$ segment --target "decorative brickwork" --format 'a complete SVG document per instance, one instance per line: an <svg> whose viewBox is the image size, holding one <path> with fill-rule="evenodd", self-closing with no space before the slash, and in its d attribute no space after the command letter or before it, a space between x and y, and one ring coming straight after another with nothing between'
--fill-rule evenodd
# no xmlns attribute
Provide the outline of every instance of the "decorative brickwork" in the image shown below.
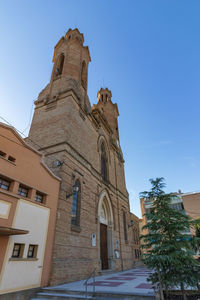
<svg viewBox="0 0 200 300"><path fill-rule="evenodd" d="M129 200L125 182L123 154L120 147L117 118L118 114L117 104L113 104L111 100L111 92L107 89L99 91L99 95L104 94L108 96L102 104L100 95L98 103L92 109L87 95L88 71L88 65L90 61L89 47L83 46L84 39L82 34L77 29L73 30L70 29L65 36L61 38L55 48L53 61L54 65L50 82L47 86L39 95L38 99L35 103L35 111L29 135L28 142L32 144L45 155L45 161L51 170L62 179L58 204L56 228L52 261L51 279L50 284L56 284L86 278L95 267L99 273L102 269L101 250L102 236L100 236L100 223L104 223L107 229L106 238L108 259L107 264L109 269L115 270L130 269L133 265L134 254L133 256L132 234L127 226L130 222ZM72 203L74 184L78 178L81 188L80 221L78 226L72 224ZM101 172L101 144L103 140L106 154L105 163L107 170L107 179L103 180ZM127 240L125 241L124 234L123 211L126 215L127 233ZM61 54L64 59L61 73L60 68Z"/></svg>

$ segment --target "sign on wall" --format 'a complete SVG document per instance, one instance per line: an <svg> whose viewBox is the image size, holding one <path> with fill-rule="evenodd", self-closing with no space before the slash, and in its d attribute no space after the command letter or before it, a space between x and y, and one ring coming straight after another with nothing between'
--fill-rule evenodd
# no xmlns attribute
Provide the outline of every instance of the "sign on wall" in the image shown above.
<svg viewBox="0 0 200 300"><path fill-rule="evenodd" d="M113 251L115 252L115 258L118 259L120 258L120 254L118 250Z"/></svg>
<svg viewBox="0 0 200 300"><path fill-rule="evenodd" d="M96 234L94 233L92 233L92 246L95 247L96 245Z"/></svg>

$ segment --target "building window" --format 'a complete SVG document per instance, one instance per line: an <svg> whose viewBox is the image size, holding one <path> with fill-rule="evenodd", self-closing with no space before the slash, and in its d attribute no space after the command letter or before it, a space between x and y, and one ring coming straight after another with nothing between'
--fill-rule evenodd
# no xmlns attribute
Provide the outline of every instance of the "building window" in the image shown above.
<svg viewBox="0 0 200 300"><path fill-rule="evenodd" d="M0 151L0 157L6 157L6 153L5 153L2 151Z"/></svg>
<svg viewBox="0 0 200 300"><path fill-rule="evenodd" d="M23 244L15 243L13 248L12 257L15 258L21 258L23 255L24 247L25 245Z"/></svg>
<svg viewBox="0 0 200 300"><path fill-rule="evenodd" d="M28 190L29 192L28 188L24 187L25 186L20 185L18 190L18 194L24 197L27 197L28 195Z"/></svg>
<svg viewBox="0 0 200 300"><path fill-rule="evenodd" d="M10 184L10 182L2 178L0 178L0 188L4 189L5 190L9 190Z"/></svg>
<svg viewBox="0 0 200 300"><path fill-rule="evenodd" d="M150 208L146 208L146 214L150 214Z"/></svg>
<svg viewBox="0 0 200 300"><path fill-rule="evenodd" d="M44 195L38 192L36 192L35 199L36 202L43 203L44 201Z"/></svg>
<svg viewBox="0 0 200 300"><path fill-rule="evenodd" d="M15 163L16 159L14 157L10 156L8 158L9 162L10 161L14 163Z"/></svg>
<svg viewBox="0 0 200 300"><path fill-rule="evenodd" d="M36 258L37 256L38 245L32 245L30 244L28 249L27 258Z"/></svg>
<svg viewBox="0 0 200 300"><path fill-rule="evenodd" d="M80 224L80 212L81 196L81 192L79 179L78 181L77 179L74 185L74 189L72 203L72 211L71 224L74 225L79 226Z"/></svg>
<svg viewBox="0 0 200 300"><path fill-rule="evenodd" d="M104 143L102 143L101 146L101 173L103 181L106 182L108 181L108 177L107 164L107 157Z"/></svg>
<svg viewBox="0 0 200 300"><path fill-rule="evenodd" d="M137 229L136 233L137 231L136 235L137 233L137 244L139 244L139 233Z"/></svg>
<svg viewBox="0 0 200 300"><path fill-rule="evenodd" d="M127 232L126 219L126 215L124 211L123 212L123 219L124 233L124 238L127 243Z"/></svg>
<svg viewBox="0 0 200 300"><path fill-rule="evenodd" d="M82 86L86 91L87 87L87 67L85 61L82 62L81 77L81 84Z"/></svg>
<svg viewBox="0 0 200 300"><path fill-rule="evenodd" d="M54 76L55 78L60 75L61 75L63 70L64 60L65 58L63 52L58 58L55 70Z"/></svg>
<svg viewBox="0 0 200 300"><path fill-rule="evenodd" d="M133 230L133 236L134 242L136 245L136 229Z"/></svg>
<svg viewBox="0 0 200 300"><path fill-rule="evenodd" d="M170 204L170 206L171 208L176 210L179 211L183 211L184 209L183 203L182 202L178 202L180 203Z"/></svg>

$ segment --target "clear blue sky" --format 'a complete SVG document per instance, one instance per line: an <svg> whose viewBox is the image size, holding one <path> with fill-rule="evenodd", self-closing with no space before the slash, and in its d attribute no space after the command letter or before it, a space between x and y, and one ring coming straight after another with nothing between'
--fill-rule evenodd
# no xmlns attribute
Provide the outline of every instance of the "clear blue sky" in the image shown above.
<svg viewBox="0 0 200 300"><path fill-rule="evenodd" d="M139 192L149 189L148 179L162 176L166 179L168 191L176 191L180 189L185 192L200 190L200 128L199 124L200 114L200 0L168 0L136 0L123 1L111 0L82 1L70 0L48 1L34 0L18 1L0 0L0 115L7 119L18 129L28 134L28 128L33 101L49 81L52 68L52 58L54 46L60 38L70 28L78 27L85 37L85 45L89 46L92 61L89 68L89 82L88 93L91 103L95 103L97 90L102 86L111 89L113 96L112 100L118 104L120 115L119 120L120 140L124 155L127 186L130 194L131 210L140 217Z"/></svg>

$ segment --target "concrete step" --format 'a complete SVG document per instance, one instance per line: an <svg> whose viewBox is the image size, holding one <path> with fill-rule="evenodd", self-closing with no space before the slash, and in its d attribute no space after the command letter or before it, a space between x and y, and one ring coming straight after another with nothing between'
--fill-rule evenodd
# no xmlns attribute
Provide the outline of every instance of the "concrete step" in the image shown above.
<svg viewBox="0 0 200 300"><path fill-rule="evenodd" d="M98 275L105 275L117 273L112 270L107 269L109 270L102 270L98 272Z"/></svg>
<svg viewBox="0 0 200 300"><path fill-rule="evenodd" d="M33 300L40 300L38 299L49 300L53 299L60 300L81 300L85 299L102 300L155 300L155 296L148 295L134 294L135 295L127 294L121 294L107 293L99 292L95 293L95 297L92 293L89 293L89 291L86 299L86 295L84 292L68 291L55 291L56 290L49 292L50 291L45 291L37 293L37 297L30 299Z"/></svg>
<svg viewBox="0 0 200 300"><path fill-rule="evenodd" d="M145 263L144 265L143 261L139 261L141 260L137 261L136 261L134 266L135 268L140 267L145 267L146 269Z"/></svg>
<svg viewBox="0 0 200 300"><path fill-rule="evenodd" d="M63 300L61 299L76 300L81 300L86 299L86 298L85 294L74 293L60 292L41 292L37 293L37 298L34 298L38 300L39 299L56 299ZM88 300L91 299L95 299L92 296L88 295L87 298ZM30 299L33 300L35 299Z"/></svg>

